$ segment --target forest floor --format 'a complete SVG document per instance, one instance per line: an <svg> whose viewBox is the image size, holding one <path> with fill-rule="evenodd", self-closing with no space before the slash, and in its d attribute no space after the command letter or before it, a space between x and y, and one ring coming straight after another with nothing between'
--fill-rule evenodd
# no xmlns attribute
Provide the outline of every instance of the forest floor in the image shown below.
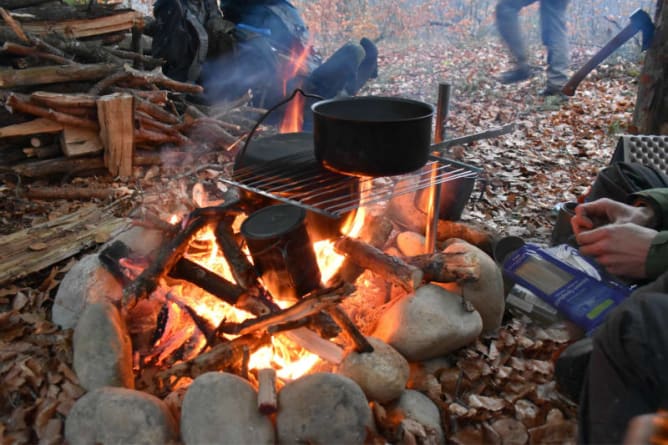
<svg viewBox="0 0 668 445"><path fill-rule="evenodd" d="M547 244L554 219L553 207L558 203L575 200L592 182L599 169L609 162L619 135L625 132L633 111L637 88L638 63L627 62L602 65L583 82L574 97L564 101L554 98L542 98L538 93L544 86L544 65L540 63L542 49L536 54L537 76L527 82L503 86L493 78L509 67L504 49L499 45L463 45L432 40L409 45L382 41L379 45L379 77L368 84L360 94L395 95L436 103L439 82L451 83L453 89L447 121L446 139L478 132L510 123L517 125L511 134L452 148L446 155L482 168L487 185L480 199L469 203L462 219L480 222L501 235L514 235L542 244ZM58 443L62 441L64 419L73 402L84 393L72 372L71 332L61 330L50 323L50 310L58 284L75 258L0 288L0 414L0 443ZM38 201L25 198L11 177L0 182L0 234L5 235L61 214L66 214L86 205L104 206L104 202ZM168 172L145 171L144 176L126 185L104 177L76 178L79 184L105 183L128 193L142 191L125 210L126 215L143 204L142 199L165 190L174 190L175 172L192 169L197 165L185 165ZM576 48L573 52L574 68L579 67L588 56Z"/></svg>

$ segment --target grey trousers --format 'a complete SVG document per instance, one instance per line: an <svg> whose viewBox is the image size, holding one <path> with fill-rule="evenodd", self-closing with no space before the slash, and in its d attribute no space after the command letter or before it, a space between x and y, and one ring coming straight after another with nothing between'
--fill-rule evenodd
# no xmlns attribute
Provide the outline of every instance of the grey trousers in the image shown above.
<svg viewBox="0 0 668 445"><path fill-rule="evenodd" d="M579 423L579 442L583 444L610 444L621 443L631 418L643 414L654 413L660 409L668 409L668 271L655 281L637 290L623 303L612 312L594 335L592 352L580 402Z"/></svg>
<svg viewBox="0 0 668 445"><path fill-rule="evenodd" d="M568 81L569 52L566 28L566 11L570 0L499 0L496 7L496 22L499 33L506 44L514 59L518 68L528 67L528 60L526 46L519 24L518 14L521 9L537 1L540 3L540 18L542 42L547 47L547 81L548 87L560 88Z"/></svg>

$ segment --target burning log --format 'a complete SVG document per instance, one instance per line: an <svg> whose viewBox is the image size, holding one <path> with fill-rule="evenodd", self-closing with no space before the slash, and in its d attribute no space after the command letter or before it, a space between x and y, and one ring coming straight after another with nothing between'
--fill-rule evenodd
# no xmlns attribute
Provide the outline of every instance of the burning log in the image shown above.
<svg viewBox="0 0 668 445"><path fill-rule="evenodd" d="M362 241L346 237L342 237L335 241L334 248L340 253L345 255L357 264L376 273L398 285L407 291L412 292L419 287L423 279L423 272L418 268L408 264L394 256L386 254L380 250Z"/></svg>
<svg viewBox="0 0 668 445"><path fill-rule="evenodd" d="M358 329L346 313L339 305L329 307L328 312L345 332L346 332L355 344L355 349L357 352L364 353L372 352L375 350L365 337Z"/></svg>
<svg viewBox="0 0 668 445"><path fill-rule="evenodd" d="M210 223L213 215L223 217L237 205L237 200L233 199L214 208L199 209L199 213L194 212L188 217L187 226L163 247L158 254L156 259L134 280L132 284L124 289L123 304L132 307L140 299L145 297L156 289L158 279L164 274L172 270L176 264L182 257L190 241L201 228Z"/></svg>
<svg viewBox="0 0 668 445"><path fill-rule="evenodd" d="M209 221L205 218L195 218L189 222L188 226L165 245L159 252L157 257L129 286L125 287L122 300L124 307L132 308L138 300L146 297L157 288L158 280L166 271L170 271L181 257L185 251L189 242L201 228L203 228Z"/></svg>
<svg viewBox="0 0 668 445"><path fill-rule="evenodd" d="M231 282L193 261L186 258L180 258L169 273L171 277L188 281L200 287L206 291L232 305L236 305L239 299L246 291L244 288Z"/></svg>
<svg viewBox="0 0 668 445"><path fill-rule="evenodd" d="M253 266L248 259L235 239L231 225L229 221L223 219L216 227L215 232L217 244L222 251L229 265L235 280L242 287L246 289L258 283L259 278Z"/></svg>
<svg viewBox="0 0 668 445"><path fill-rule="evenodd" d="M260 336L250 335L243 335L228 342L219 344L207 351L190 360L177 364L166 370L160 372L156 374L156 378L160 381L165 384L173 377L178 379L182 377L189 377L194 378L206 372L228 369L236 365L240 364L244 357L244 351L253 352L270 341L270 337L267 335Z"/></svg>
<svg viewBox="0 0 668 445"><path fill-rule="evenodd" d="M468 253L452 253L438 252L436 253L413 256L404 258L407 263L422 270L424 274L424 279L426 282L435 281L437 282L472 281L479 279L480 273L480 266L475 255Z"/></svg>
<svg viewBox="0 0 668 445"><path fill-rule="evenodd" d="M258 384L258 409L262 414L267 415L275 413L277 410L277 406L276 371L272 368L263 368L258 370L257 374Z"/></svg>
<svg viewBox="0 0 668 445"><path fill-rule="evenodd" d="M220 328L225 333L237 335L244 335L256 332L262 329L268 329L274 326L287 323L304 318L319 312L339 302L353 291L354 287L349 284L341 282L337 287L317 290L306 296L290 307L267 315L247 320L241 323L229 323Z"/></svg>

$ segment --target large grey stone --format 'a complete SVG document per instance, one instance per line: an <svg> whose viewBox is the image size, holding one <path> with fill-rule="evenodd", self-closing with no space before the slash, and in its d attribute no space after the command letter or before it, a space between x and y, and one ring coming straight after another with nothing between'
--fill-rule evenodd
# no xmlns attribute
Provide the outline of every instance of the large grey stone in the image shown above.
<svg viewBox="0 0 668 445"><path fill-rule="evenodd" d="M372 414L362 389L352 380L342 375L326 373L315 373L303 377L286 385L278 394L279 407L276 420L279 444L309 443L314 445L323 444L332 445L336 444L347 445L363 444L368 430L374 430Z"/></svg>
<svg viewBox="0 0 668 445"><path fill-rule="evenodd" d="M480 276L478 280L461 283L454 282L450 283L445 283L441 286L458 295L462 295L471 302L481 316L483 323L483 332L489 333L500 327L505 309L505 297L502 273L499 267L492 258L479 248L465 241L458 239L454 239L446 247L443 252L463 252L475 254L480 266Z"/></svg>
<svg viewBox="0 0 668 445"><path fill-rule="evenodd" d="M83 387L90 390L105 386L119 386L129 388L134 388L134 378L132 368L132 345L119 311L111 304L107 302L99 302L88 305L78 322L73 335L73 367Z"/></svg>
<svg viewBox="0 0 668 445"><path fill-rule="evenodd" d="M178 430L177 423L164 403L156 397L139 391L123 388L104 387L88 393L77 401L68 414L65 425L65 441L72 445L122 444L145 445L160 445L178 441Z"/></svg>
<svg viewBox="0 0 668 445"><path fill-rule="evenodd" d="M114 277L101 265L97 254L90 254L81 258L67 273L58 287L52 310L52 321L64 329L74 328L79 318L88 304L101 301L118 301L122 295L122 287Z"/></svg>
<svg viewBox="0 0 668 445"><path fill-rule="evenodd" d="M183 442L187 445L204 444L249 444L258 445L275 443L275 434L272 422L258 411L256 391L249 382L235 375L221 372L210 372L196 378L186 392L181 409L181 434Z"/></svg>
<svg viewBox="0 0 668 445"><path fill-rule="evenodd" d="M353 351L347 355L339 366L337 372L354 380L362 389L369 400L385 403L398 398L405 389L410 372L408 361L394 348L377 338L367 337L367 339L375 351L368 353L360 353Z"/></svg>
<svg viewBox="0 0 668 445"><path fill-rule="evenodd" d="M401 298L381 315L373 336L381 339L395 348L410 361L420 361L444 355L471 343L480 335L482 328L482 320L477 311L469 309L460 296L454 294L436 285L428 284L421 287L414 293Z"/></svg>

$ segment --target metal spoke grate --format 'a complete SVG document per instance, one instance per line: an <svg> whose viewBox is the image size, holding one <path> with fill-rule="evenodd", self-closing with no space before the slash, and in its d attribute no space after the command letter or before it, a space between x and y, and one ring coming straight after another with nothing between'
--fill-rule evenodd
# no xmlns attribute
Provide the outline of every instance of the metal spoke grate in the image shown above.
<svg viewBox="0 0 668 445"><path fill-rule="evenodd" d="M232 178L221 178L224 182L266 197L305 208L311 211L335 218L360 207L391 199L393 197L427 188L432 184L439 184L461 178L475 178L480 173L478 169L432 155L426 166L419 170L408 174L388 177L389 180L378 180L380 178L347 176L332 172L322 167L310 154L296 154L269 162L240 168L235 170ZM369 190L362 196L350 192L354 190ZM434 182L431 182L431 172L435 168Z"/></svg>

